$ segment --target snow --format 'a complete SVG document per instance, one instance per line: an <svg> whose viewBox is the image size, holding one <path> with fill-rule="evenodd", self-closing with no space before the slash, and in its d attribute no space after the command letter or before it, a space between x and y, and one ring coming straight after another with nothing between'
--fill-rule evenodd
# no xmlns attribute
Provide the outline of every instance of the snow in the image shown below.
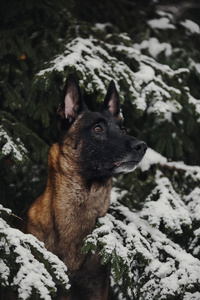
<svg viewBox="0 0 200 300"><path fill-rule="evenodd" d="M148 148L144 157L140 163L140 167L143 172L149 170L150 167L155 164L166 164L167 162L167 158L166 158L154 150L150 148Z"/></svg>
<svg viewBox="0 0 200 300"><path fill-rule="evenodd" d="M152 28L164 30L169 29L175 29L176 27L172 24L170 24L170 20L167 17L163 17L159 19L155 19L148 21L148 23L150 26Z"/></svg>
<svg viewBox="0 0 200 300"><path fill-rule="evenodd" d="M4 205L0 204L0 211L5 212L9 215L13 212L9 209L2 206ZM5 226L8 226L6 222L4 221L5 222ZM3 221L3 220L2 219L2 221Z"/></svg>
<svg viewBox="0 0 200 300"><path fill-rule="evenodd" d="M199 25L192 21L188 19L186 20L182 22L181 21L181 25L185 27L188 31L190 34L196 34L194 33L199 34L200 34L200 29Z"/></svg>
<svg viewBox="0 0 200 300"><path fill-rule="evenodd" d="M51 67L40 71L37 76L45 76L46 73L55 70L62 72L67 68L71 67L77 71L81 76L80 85L83 86L87 93L97 92L101 95L99 99L103 99L109 83L112 79L116 79L117 88L121 93L121 101L125 100L123 96L128 97L137 110L142 111L147 110L148 113L152 113L160 116L160 118L165 118L172 123L172 114L177 113L182 109L181 105L176 101L175 97L180 95L181 91L173 86L167 85L162 78L166 75L173 79L174 76L178 77L187 72L188 74L188 69L181 68L177 70L173 70L167 65L160 64L150 57L142 54L140 51L145 45L140 45L126 46L122 43L116 45L109 42L109 38L106 43L100 42L91 36L89 39L76 38L66 45L64 53L58 56L50 62ZM155 58L162 50L169 56L171 53L171 46L164 43L160 44L156 39L153 38L146 42L146 46L149 45L151 53ZM117 53L121 57L125 56L127 60L138 62L138 70L134 72L124 60L119 60ZM123 90L117 85L118 79L126 86L129 86L129 90ZM124 34L119 35L126 41L129 37ZM150 103L147 106L147 98Z"/></svg>
<svg viewBox="0 0 200 300"><path fill-rule="evenodd" d="M111 23L97 23L95 24L95 28L97 28L99 30L103 31L107 28L105 27L112 26Z"/></svg>
<svg viewBox="0 0 200 300"><path fill-rule="evenodd" d="M183 162L179 161L179 162L172 161L174 162L168 162L166 157L163 156L154 150L150 148L148 148L146 153L144 157L140 163L139 166L143 172L149 170L152 165L157 164L163 165L167 166L171 168L176 168L174 169L185 171L185 176L187 177L191 176L195 181L200 180L200 167L198 166L193 166L187 165ZM195 188L194 192L198 191Z"/></svg>
<svg viewBox="0 0 200 300"><path fill-rule="evenodd" d="M187 292L186 292L183 298L183 300L199 300L200 298L200 293L198 292L191 293Z"/></svg>
<svg viewBox="0 0 200 300"><path fill-rule="evenodd" d="M172 53L172 46L168 43L160 43L157 38L153 37L148 40L143 40L141 44L134 44L134 47L139 50L148 49L149 54L154 58L158 58L156 57L162 52L164 52L166 56L170 56Z"/></svg>
<svg viewBox="0 0 200 300"><path fill-rule="evenodd" d="M23 161L24 157L27 153L28 152L24 145L18 137L16 140L16 142L14 142L12 137L11 136L11 135L9 136L8 132L5 131L2 125L0 125L0 139L4 141L4 143L2 147L1 152L3 156L7 156L11 154L12 154L15 159L20 162L21 161Z"/></svg>
<svg viewBox="0 0 200 300"><path fill-rule="evenodd" d="M125 265L132 270L132 278L133 282L137 282L140 292L140 296L137 295L137 289L134 291L136 299L164 299L173 295L183 295L183 299L199 299L200 292L191 292L200 283L200 260L192 255L198 255L200 250L199 242L200 236L200 229L195 230L193 239L190 244L189 253L168 237L166 233L179 236L184 235L183 228L191 228L193 222L199 222L200 218L200 188L196 186L188 195L180 196L174 189L169 178L165 177L161 171L157 171L155 181L156 186L146 200L140 212L134 212L124 206L119 201L127 192L113 188L111 195L111 209L112 215L108 214L99 221L104 227L106 223L111 229L106 232L107 238L101 236L101 227L98 228L97 240L107 243L106 248L110 255L114 255L114 251L120 255L124 260ZM174 168L185 172L185 177L191 177L195 180L200 180L200 167L186 165L182 162L168 162L166 158L153 150L149 148L140 165L141 170L145 171L155 164L159 164L168 168ZM137 272L137 267L142 265L142 260L146 261L143 276L147 276L148 280L144 284L140 285L140 271ZM114 214L119 212L123 222L116 219ZM161 232L160 228L161 222L165 229L165 233Z"/></svg>
<svg viewBox="0 0 200 300"><path fill-rule="evenodd" d="M122 191L120 188L120 190L114 187L113 187L111 191L111 193L110 200L112 204L116 203L118 198L120 197L121 198L128 193L127 192L126 190Z"/></svg>
<svg viewBox="0 0 200 300"><path fill-rule="evenodd" d="M200 228L199 228L195 230L194 233L194 237L192 241L191 242L189 249L193 255L197 256L200 252L200 246L199 242L200 236Z"/></svg>
<svg viewBox="0 0 200 300"><path fill-rule="evenodd" d="M159 16L163 17L167 17L172 20L173 18L173 14L170 13L165 11L157 10L156 12Z"/></svg>
<svg viewBox="0 0 200 300"><path fill-rule="evenodd" d="M64 71L65 66L71 66L76 67L77 71L81 72L83 74L91 73L93 80L93 84L97 85L99 89L104 93L107 91L103 83L100 79L96 74L96 69L100 70L103 77L110 81L113 78L107 75L102 73L111 73L109 70L109 65L105 63L103 58L106 57L112 62L114 59L115 63L117 61L109 55L105 50L100 47L95 45L96 40L92 38L89 39L77 38L67 45L64 55L60 55L54 59L51 63L53 66L39 72L38 76L42 76L47 72L51 72L54 70L60 71ZM88 91L91 89L89 85L85 87ZM102 59L101 54L103 57ZM83 77L84 78L85 74Z"/></svg>
<svg viewBox="0 0 200 300"><path fill-rule="evenodd" d="M53 289L55 289L55 285L52 279L47 272L44 272L44 269L43 264L39 263L36 259L34 262L34 257L26 257L26 251L24 251L20 254L24 256L24 261L19 261L24 264L26 264L22 266L18 272L16 277L14 278L13 285L19 286L18 290L19 296L22 299L27 299L31 296L32 288L35 288L40 294L42 299L50 300L51 299L48 288Z"/></svg>
<svg viewBox="0 0 200 300"><path fill-rule="evenodd" d="M190 214L192 220L196 221L200 221L200 200L199 202L200 196L200 188L198 187L197 187L189 194L184 196L184 200L187 204L188 202L188 207Z"/></svg>
<svg viewBox="0 0 200 300"><path fill-rule="evenodd" d="M101 62L95 59L88 56L85 56L88 61L87 63L89 68L91 69L95 69L93 70L101 68L102 66Z"/></svg>
<svg viewBox="0 0 200 300"><path fill-rule="evenodd" d="M133 268L130 280L136 281L139 285L140 295L141 299L145 298L150 300L158 298L159 299L172 295L182 294L186 290L199 282L200 278L200 261L188 253L177 244L172 241L157 228L149 226L149 222L141 218L141 213L134 212L117 202L117 196L116 191L114 191L114 195L115 200L111 206L112 210L112 215L108 213L107 215L99 220L104 229L106 225L106 236L102 235L101 227L94 230L90 237L96 240L96 244L101 243L105 244L104 249L108 255L111 262L115 258L115 253L123 259L124 269ZM143 276L148 276L149 280L140 287L140 278L136 270L144 258L146 262ZM125 217L123 222L115 218L115 212L119 212ZM165 210L165 214L169 216L170 212ZM167 257L166 259L161 259L162 256ZM189 297L190 293L184 294ZM118 199L120 199L120 194L118 194ZM140 299L136 293L136 298ZM186 219L189 218L187 214ZM115 273L113 269L112 274ZM162 180L167 180L163 178Z"/></svg>
<svg viewBox="0 0 200 300"><path fill-rule="evenodd" d="M142 64L139 71L135 73L135 75L137 78L141 83L143 82L147 83L153 80L155 76L155 72L153 68L150 66L149 66Z"/></svg>
<svg viewBox="0 0 200 300"><path fill-rule="evenodd" d="M164 89L160 88L158 90L158 87L156 92L154 92L154 94L155 98L153 99L151 104L148 108L147 111L149 114L153 113L159 115L163 115L165 120L167 120L170 122L172 122L172 115L173 113L177 113L181 111L182 107L176 100L172 99L173 100L168 100L165 102L162 100L159 99L163 96L167 96L165 97L169 98L169 95ZM154 91L156 90L153 83L152 83L145 88Z"/></svg>
<svg viewBox="0 0 200 300"><path fill-rule="evenodd" d="M0 278L5 279L4 285L18 286L18 297L21 299L28 299L32 294L33 289L37 291L40 295L41 299L50 300L51 298L50 292L57 290L51 274L47 270L43 262L38 261L32 251L40 256L47 262L52 264L51 268L54 270L54 275L58 281L62 281L63 284L68 290L70 286L68 276L66 275L67 269L66 265L53 254L45 249L44 244L36 239L35 237L29 234L24 234L20 231L9 226L4 220L0 218L0 249L6 253L6 257L15 257L15 261L18 268L16 274L10 284L8 281L8 277L12 271L10 269L10 265L6 265L6 259L0 259ZM1 205L0 210L11 214L10 210L6 210ZM3 238L4 235L7 239Z"/></svg>
<svg viewBox="0 0 200 300"><path fill-rule="evenodd" d="M199 115L200 117L200 101L199 99L195 99L192 95L188 94L188 102L193 105L194 105L195 109L195 110L198 116ZM196 121L200 122L200 118Z"/></svg>
<svg viewBox="0 0 200 300"><path fill-rule="evenodd" d="M145 111L146 107L147 109L147 104L144 97L137 97L134 101L134 103L136 106L138 110Z"/></svg>
<svg viewBox="0 0 200 300"><path fill-rule="evenodd" d="M190 66L194 68L195 68L196 71L199 75L200 73L200 63L198 63L191 59L190 62L191 60Z"/></svg>
<svg viewBox="0 0 200 300"><path fill-rule="evenodd" d="M168 161L167 166L178 169L178 170L182 170L185 171L185 175L186 177L190 177L191 176L195 181L200 180L200 167L198 166L193 166L187 165L183 162L169 162Z"/></svg>
<svg viewBox="0 0 200 300"><path fill-rule="evenodd" d="M9 284L8 279L9 279L10 271L9 267L8 267L2 259L0 259L0 268L1 278L3 286L5 286Z"/></svg>
<svg viewBox="0 0 200 300"><path fill-rule="evenodd" d="M162 222L166 228L171 232L173 231L173 234L183 234L182 227L183 226L191 227L192 223L190 215L186 206L178 194L174 191L172 186L168 178L165 177L157 171L156 182L156 188L152 192L151 196L147 198L143 208L141 212L141 217L147 219L149 223L153 227L159 228ZM153 198L156 197L156 199Z"/></svg>

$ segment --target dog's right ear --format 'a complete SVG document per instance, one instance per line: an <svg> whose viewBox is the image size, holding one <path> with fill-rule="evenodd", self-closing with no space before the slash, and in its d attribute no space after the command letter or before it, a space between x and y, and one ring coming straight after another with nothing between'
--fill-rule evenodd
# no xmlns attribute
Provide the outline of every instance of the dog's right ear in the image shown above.
<svg viewBox="0 0 200 300"><path fill-rule="evenodd" d="M74 74L71 74L67 77L66 82L64 88L63 98L61 104L60 102L58 108L57 112L61 119L66 119L70 122L77 117L78 114L83 110L84 106L80 89L78 82Z"/></svg>

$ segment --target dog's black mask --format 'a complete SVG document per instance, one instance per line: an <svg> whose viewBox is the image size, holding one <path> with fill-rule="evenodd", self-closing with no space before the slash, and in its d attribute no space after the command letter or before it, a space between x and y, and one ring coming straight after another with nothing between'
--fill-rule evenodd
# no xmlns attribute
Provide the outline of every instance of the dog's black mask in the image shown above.
<svg viewBox="0 0 200 300"><path fill-rule="evenodd" d="M133 171L145 154L147 147L145 143L125 134L125 130L122 125L122 120L114 118L108 114L104 113L100 113L86 112L83 117L86 127L81 130L83 145L82 150L83 168L85 171L85 175L91 177L111 177L115 174L122 173L127 173Z"/></svg>
<svg viewBox="0 0 200 300"><path fill-rule="evenodd" d="M58 112L64 125L62 129L64 131L71 126L72 126L78 116L80 124L77 137L81 142L81 158L80 162L82 175L88 180L105 180L112 177L115 174L132 172L134 170L143 157L147 149L147 145L143 142L131 136L127 135L120 116L120 102L118 93L115 86L114 81L111 81L104 102L102 112L92 112L87 109L82 100L80 89L77 81L73 75L70 75L67 79L65 87L63 101L59 107Z"/></svg>

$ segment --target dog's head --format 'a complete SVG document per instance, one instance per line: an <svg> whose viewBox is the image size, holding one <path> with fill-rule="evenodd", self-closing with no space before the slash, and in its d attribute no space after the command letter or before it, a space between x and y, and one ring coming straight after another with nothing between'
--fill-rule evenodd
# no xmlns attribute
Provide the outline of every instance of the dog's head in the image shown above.
<svg viewBox="0 0 200 300"><path fill-rule="evenodd" d="M71 74L67 79L65 85L63 99L58 108L58 113L60 121L61 137L60 143L63 153L73 159L79 165L79 169L83 176L88 180L107 179L118 173L127 173L134 170L143 157L147 149L147 145L143 142L131 136L127 135L120 114L120 102L118 93L116 89L114 81L111 81L105 98L101 112L93 112L87 109L83 101L78 83L75 77Z"/></svg>

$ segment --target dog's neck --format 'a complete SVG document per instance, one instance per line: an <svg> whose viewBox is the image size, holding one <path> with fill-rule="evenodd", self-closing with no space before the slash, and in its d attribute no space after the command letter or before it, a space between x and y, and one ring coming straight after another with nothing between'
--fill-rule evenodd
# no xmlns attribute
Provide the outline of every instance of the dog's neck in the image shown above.
<svg viewBox="0 0 200 300"><path fill-rule="evenodd" d="M62 198L68 197L73 194L77 195L79 192L84 196L86 192L86 197L81 197L80 199L76 199L77 204L86 201L89 194L95 194L98 198L98 194L106 191L110 194L112 182L112 178L107 180L94 180L87 184L85 179L86 175L80 166L81 164L76 158L73 154L73 150L71 149L68 150L69 154L63 153L61 148L57 142L51 148L49 152L48 161L48 177L47 186L49 189L53 189L54 192L52 194L57 196L62 194Z"/></svg>
<svg viewBox="0 0 200 300"><path fill-rule="evenodd" d="M57 253L68 266L73 265L73 269L77 263L77 269L83 258L80 253L83 245L82 241L87 235L91 233L95 226L97 218L104 216L109 208L110 201L111 179L104 183L93 182L88 190L85 186L84 178L82 178L74 161L70 156L61 155L61 150L58 144L54 144L50 150L48 161L48 179L45 193L49 193L54 209L54 226L59 234L63 238L59 242L58 248L63 249L63 253ZM65 258L66 250L65 243L71 247L67 251L69 255Z"/></svg>

